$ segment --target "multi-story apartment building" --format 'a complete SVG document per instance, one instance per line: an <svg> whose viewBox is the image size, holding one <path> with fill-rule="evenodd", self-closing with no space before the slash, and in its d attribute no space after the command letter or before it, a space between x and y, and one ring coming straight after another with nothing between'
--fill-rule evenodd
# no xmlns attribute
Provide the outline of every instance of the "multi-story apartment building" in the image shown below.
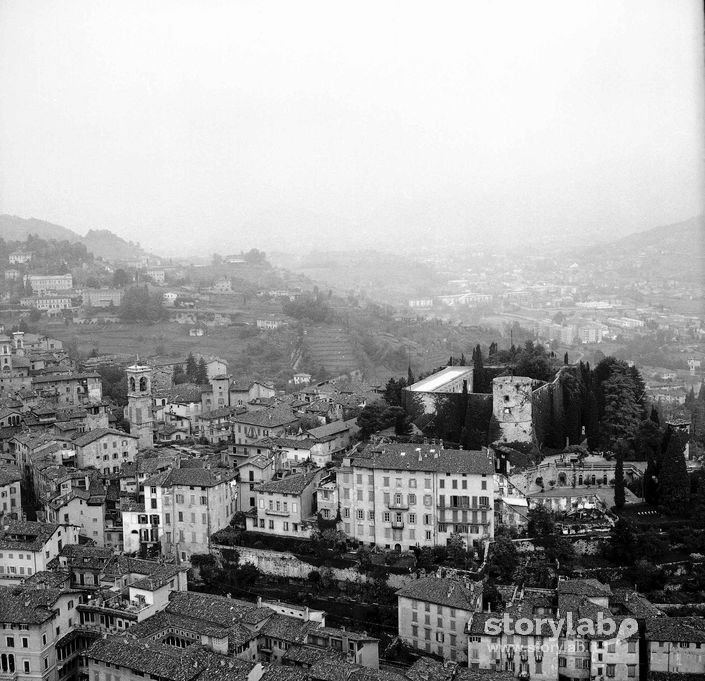
<svg viewBox="0 0 705 681"><path fill-rule="evenodd" d="M32 388L41 394L40 396L55 400L58 406L74 406L89 401L98 402L102 400L102 384L100 374L91 372L85 373L53 374L32 377Z"/></svg>
<svg viewBox="0 0 705 681"><path fill-rule="evenodd" d="M0 516L4 518L13 517L16 519L22 518L21 486L22 474L19 468L13 465L7 465L0 466Z"/></svg>
<svg viewBox="0 0 705 681"><path fill-rule="evenodd" d="M256 488L262 483L272 479L275 471L275 461L273 457L262 454L255 454L245 458L236 456L234 460L237 467L239 489L237 502L239 511L248 511L255 508L257 504L257 493Z"/></svg>
<svg viewBox="0 0 705 681"><path fill-rule="evenodd" d="M413 581L398 591L398 632L401 639L410 646L428 653L436 654L448 659L463 662L467 659L467 639L466 626L475 612L482 609L482 599L483 587L482 582L473 582L456 579L430 577Z"/></svg>
<svg viewBox="0 0 705 681"><path fill-rule="evenodd" d="M73 296L66 294L40 294L35 296L23 297L20 302L23 306L29 307L52 314L61 312L63 310L71 310L75 306Z"/></svg>
<svg viewBox="0 0 705 681"><path fill-rule="evenodd" d="M107 428L99 428L85 432L73 440L75 451L75 465L81 469L93 467L105 474L119 472L122 464L135 461L138 447L138 438L125 432Z"/></svg>
<svg viewBox="0 0 705 681"><path fill-rule="evenodd" d="M639 635L637 618L624 616L622 607L614 607L612 590L594 579L561 581L556 589L536 589L516 590L502 612L474 614L468 626L468 664L471 669L510 672L518 678L529 678L544 681L595 679L640 679Z"/></svg>
<svg viewBox="0 0 705 681"><path fill-rule="evenodd" d="M5 679L56 681L61 678L59 654L61 642L73 629L78 620L77 609L81 595L78 591L44 586L40 588L33 586L11 587L0 586L0 601L2 605L3 630L0 676Z"/></svg>
<svg viewBox="0 0 705 681"><path fill-rule="evenodd" d="M284 436L288 429L294 427L298 420L291 410L285 409L261 409L261 410L235 415L231 418L233 438L239 452L242 445L251 444L263 437L279 437Z"/></svg>
<svg viewBox="0 0 705 681"><path fill-rule="evenodd" d="M82 294L82 299L83 305L87 307L102 308L119 307L122 301L123 293L122 289L85 289Z"/></svg>
<svg viewBox="0 0 705 681"><path fill-rule="evenodd" d="M150 531L144 540L148 544L157 544L164 555L175 555L181 560L186 560L195 553L208 553L211 535L229 524L236 510L237 492L236 472L222 468L212 469L189 467L176 468L149 478L144 483L144 515L149 517ZM131 524L132 515L123 515L123 535L126 551L128 551L128 539L134 530L141 530Z"/></svg>
<svg viewBox="0 0 705 681"><path fill-rule="evenodd" d="M337 473L338 496L341 508L343 532L363 543L398 550L411 550L417 546L444 545L452 533L461 534L470 547L478 547L482 539L491 539L494 534L494 465L492 455L486 451L449 450L436 445L385 444L367 447L361 454L346 457Z"/></svg>
<svg viewBox="0 0 705 681"><path fill-rule="evenodd" d="M52 559L56 558L66 544L78 543L78 527L74 526L32 521L10 521L0 533L0 576L11 581L20 580L37 572L45 570Z"/></svg>
<svg viewBox="0 0 705 681"><path fill-rule="evenodd" d="M76 525L79 529L79 535L94 542L101 547L105 545L105 503L106 493L99 481L94 479L89 489L72 488L68 494L60 494L51 499L44 502L44 511L46 520L50 522Z"/></svg>
<svg viewBox="0 0 705 681"><path fill-rule="evenodd" d="M290 475L283 478L262 483L256 489L256 514L247 518L247 529L265 533L302 538L310 537L312 529L310 521L315 511L315 493L323 471L319 469L310 472Z"/></svg>
<svg viewBox="0 0 705 681"><path fill-rule="evenodd" d="M42 294L51 291L61 291L73 289L73 281L71 273L62 275L26 275L24 279L25 286L30 286L34 294Z"/></svg>
<svg viewBox="0 0 705 681"><path fill-rule="evenodd" d="M705 678L705 619L698 617L659 617L646 619L645 641L649 673L659 673L663 678L676 679L681 675L683 679L698 678Z"/></svg>

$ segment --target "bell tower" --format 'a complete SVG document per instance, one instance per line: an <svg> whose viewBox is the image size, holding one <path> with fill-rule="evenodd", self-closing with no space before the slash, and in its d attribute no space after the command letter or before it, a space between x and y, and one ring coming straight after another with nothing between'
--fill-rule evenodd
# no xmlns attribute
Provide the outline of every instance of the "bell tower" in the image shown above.
<svg viewBox="0 0 705 681"><path fill-rule="evenodd" d="M127 418L130 424L130 433L139 437L138 445L139 449L152 447L154 442L152 400L152 371L150 367L138 363L126 369L128 387L127 394L128 399Z"/></svg>

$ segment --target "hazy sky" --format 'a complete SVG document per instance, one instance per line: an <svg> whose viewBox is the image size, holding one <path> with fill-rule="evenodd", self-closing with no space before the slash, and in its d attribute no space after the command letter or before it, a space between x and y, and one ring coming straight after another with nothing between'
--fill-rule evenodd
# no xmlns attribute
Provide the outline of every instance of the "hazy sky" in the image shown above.
<svg viewBox="0 0 705 681"><path fill-rule="evenodd" d="M297 249L403 238L471 242L476 235L555 233L628 232L686 219L703 211L703 98L703 20L700 0L465 0L461 2L395 2L151 0L0 0L0 212L52 221L81 232L102 227L161 251L250 247Z"/></svg>

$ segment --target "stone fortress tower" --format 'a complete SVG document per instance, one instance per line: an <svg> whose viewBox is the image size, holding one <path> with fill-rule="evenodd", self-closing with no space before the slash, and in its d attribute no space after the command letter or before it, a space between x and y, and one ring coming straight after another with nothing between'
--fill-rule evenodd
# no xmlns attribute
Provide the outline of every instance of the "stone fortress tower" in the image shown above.
<svg viewBox="0 0 705 681"><path fill-rule="evenodd" d="M139 437L138 445L139 449L152 447L154 442L154 429L152 390L152 371L150 367L143 365L139 365L139 361L126 369L128 388L128 401L126 416L130 424L130 433Z"/></svg>
<svg viewBox="0 0 705 681"><path fill-rule="evenodd" d="M493 413L499 424L501 431L501 440L505 442L531 442L533 438L532 413L532 393L534 380L528 377L512 376L501 376L493 379Z"/></svg>

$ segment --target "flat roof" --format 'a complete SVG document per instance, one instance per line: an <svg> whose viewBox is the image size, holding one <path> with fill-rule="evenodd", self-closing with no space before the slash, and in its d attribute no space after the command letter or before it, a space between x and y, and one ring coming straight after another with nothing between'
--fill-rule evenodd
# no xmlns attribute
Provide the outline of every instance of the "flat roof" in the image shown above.
<svg viewBox="0 0 705 681"><path fill-rule="evenodd" d="M433 392L437 391L445 385L461 377L472 373L472 367L468 366L451 366L444 369L415 383L407 389L418 392Z"/></svg>

